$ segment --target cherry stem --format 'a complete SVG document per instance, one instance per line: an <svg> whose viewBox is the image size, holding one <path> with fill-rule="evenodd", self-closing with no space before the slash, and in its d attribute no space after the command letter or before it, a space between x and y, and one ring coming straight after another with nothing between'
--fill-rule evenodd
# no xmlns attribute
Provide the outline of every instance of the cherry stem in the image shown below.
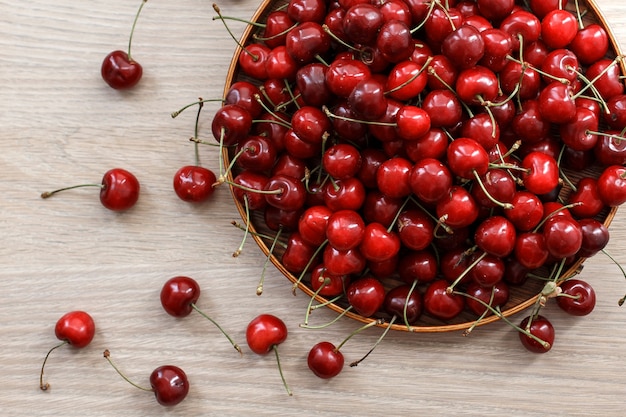
<svg viewBox="0 0 626 417"><path fill-rule="evenodd" d="M582 204L581 202L576 202L559 207L545 217L533 230L534 233L538 232L549 219L560 212Z"/></svg>
<svg viewBox="0 0 626 417"><path fill-rule="evenodd" d="M233 341L233 340L217 322L197 307L195 303L191 303L191 307L201 315L215 325L221 333L225 336L235 349L236 350L242 355L242 351L239 345Z"/></svg>
<svg viewBox="0 0 626 417"><path fill-rule="evenodd" d="M371 354L380 343L386 335L391 328L398 316L394 315L379 338L377 340L375 343L367 353L361 358L349 364L350 367L354 367L361 363L364 360Z"/></svg>
<svg viewBox="0 0 626 417"><path fill-rule="evenodd" d="M276 119L279 120L283 120L282 118L273 111L267 107L266 103L262 100L260 95L257 93L258 94L254 94L254 99L260 104L262 108ZM291 126L288 122L284 121L284 123L280 123L283 127L291 128ZM293 94L290 93L290 94L293 98ZM277 122L275 121L271 121L272 123Z"/></svg>
<svg viewBox="0 0 626 417"><path fill-rule="evenodd" d="M609 252L602 248L601 252L607 256L620 270L622 274L626 279L626 272L622 266ZM621 306L626 302L626 295L625 295L618 301L618 305Z"/></svg>
<svg viewBox="0 0 626 417"><path fill-rule="evenodd" d="M201 97L198 105L198 110L196 116L194 130L194 139L198 139L199 123L200 116L204 103ZM192 141L194 142L194 146L195 162L197 166L200 166L199 145L197 141Z"/></svg>
<svg viewBox="0 0 626 417"><path fill-rule="evenodd" d="M311 310L313 310L327 306L335 302L340 300L343 296L343 294L340 294L331 299L327 300L324 301L310 307Z"/></svg>
<svg viewBox="0 0 626 417"><path fill-rule="evenodd" d="M360 52L360 49L349 44L342 39L338 37L335 33L331 31L327 24L323 23L322 26L323 31L327 33L331 38L341 45L345 47L350 50L357 52Z"/></svg>
<svg viewBox="0 0 626 417"><path fill-rule="evenodd" d="M225 18L221 15L221 11L217 4L213 3L213 8L218 15L220 20L223 24L228 33L238 46L246 53L256 62L259 58L259 56L255 55L246 49L237 39L232 32L228 26L225 21Z"/></svg>
<svg viewBox="0 0 626 417"><path fill-rule="evenodd" d="M295 297L296 291L305 275L308 271L313 262L317 257L317 256L322 250L328 242L327 238L314 252L308 261L303 270L300 274L298 278L292 287L292 292Z"/></svg>
<svg viewBox="0 0 626 417"><path fill-rule="evenodd" d="M408 331L411 331L412 328L408 320L407 312L410 298L414 291L418 283L418 279L414 280L411 286L407 295L403 310L403 319Z"/></svg>
<svg viewBox="0 0 626 417"><path fill-rule="evenodd" d="M473 172L475 178L481 189L485 195L491 202L504 209L511 209L515 206L512 205L514 204L501 202L495 198L489 193L484 184L478 173L474 169Z"/></svg>
<svg viewBox="0 0 626 417"><path fill-rule="evenodd" d="M129 38L128 47L127 53L129 61L132 61L131 52L131 48L133 36L138 19L142 9L147 2L149 0L142 0L142 1L138 9L133 22Z"/></svg>
<svg viewBox="0 0 626 417"><path fill-rule="evenodd" d="M488 309L485 309L479 317L475 320L473 324L463 332L463 336L469 336L469 335L478 325L486 316L489 311ZM492 287L492 290L490 296L489 302L489 306L491 306L493 302L495 295L495 287Z"/></svg>
<svg viewBox="0 0 626 417"><path fill-rule="evenodd" d="M100 184L92 183L94 184L83 184L66 187L58 189L51 191L41 193L40 197L44 199L48 198L57 193L60 192L77 188L86 187L97 187L102 189L104 185Z"/></svg>
<svg viewBox="0 0 626 417"><path fill-rule="evenodd" d="M425 17L420 24L410 30L411 34L413 34L418 31L425 25L432 13L436 4L440 2L436 1L431 1L429 5L429 8Z"/></svg>
<svg viewBox="0 0 626 417"><path fill-rule="evenodd" d="M253 38L258 41L262 41L264 42L270 40L276 39L286 34L293 29L299 24L295 22L292 26L279 33L273 35L269 37L263 37L256 34L253 35ZM256 26L261 27L266 27L266 25L262 24L256 23ZM245 20L236 19L230 18L233 20L238 20L248 24ZM252 24L254 23L249 23Z"/></svg>
<svg viewBox="0 0 626 417"><path fill-rule="evenodd" d="M531 333L531 332L516 325L503 315L501 311L498 307L494 307L488 304L482 300L475 297L469 294L461 292L455 291L454 294L463 296L471 299L479 303L488 309L494 314L506 323L518 331L522 333L531 338L539 343L546 349L550 348L551 344L543 340Z"/></svg>
<svg viewBox="0 0 626 417"><path fill-rule="evenodd" d="M105 358L109 363L123 379L127 381L128 383L137 388L144 391L153 392L153 389L144 387L139 385L132 381L124 374L123 374L111 359L110 356L110 352L108 349L104 350L103 355Z"/></svg>
<svg viewBox="0 0 626 417"><path fill-rule="evenodd" d="M386 122L374 121L362 120L341 116L336 115L329 110L326 106L322 106L322 109L327 116L332 119L337 119L355 123L360 123L368 125L372 125L392 127L396 127L398 123Z"/></svg>
<svg viewBox="0 0 626 417"><path fill-rule="evenodd" d="M199 100L188 104L178 110L173 112L170 114L172 118L176 118L177 117L183 112L187 109L193 106L198 105L202 105L203 103L212 102L219 102L223 103L225 101L222 99L205 99L199 98Z"/></svg>
<svg viewBox="0 0 626 417"><path fill-rule="evenodd" d="M597 131L588 130L584 133L589 134L596 135L614 139L618 141L618 143L622 141L622 140L626 140L626 138L621 135L623 135L625 131L621 131L619 135L615 134L609 134L605 132L601 132Z"/></svg>
<svg viewBox="0 0 626 417"><path fill-rule="evenodd" d="M283 373L280 361L280 359L277 345L273 345L272 348L275 354L277 364L279 371L280 376L284 386L289 396L292 396L293 394L287 383Z"/></svg>
<svg viewBox="0 0 626 417"><path fill-rule="evenodd" d="M577 188L575 184L569 179L569 177L562 168L561 165L561 161L565 151L567 147L565 144L561 149L559 153L557 161L557 165L559 168L560 176L567 184L570 188L571 188L572 192L577 192Z"/></svg>
<svg viewBox="0 0 626 417"><path fill-rule="evenodd" d="M245 207L246 217L244 235L240 244L236 251L231 255L234 257L238 257L241 253L245 244L249 231L250 223L250 213L248 199L246 195L245 194L243 198Z"/></svg>
<svg viewBox="0 0 626 417"><path fill-rule="evenodd" d="M266 271L270 261L272 255L276 245L279 241L280 236L282 231L282 226L277 232L275 236L272 241L270 248L262 269L261 275L256 291L256 295L258 296L262 295Z"/></svg>
<svg viewBox="0 0 626 417"><path fill-rule="evenodd" d="M476 266L487 254L487 252L484 252L479 256L460 274L459 275L446 289L446 293L451 295L454 291L454 287Z"/></svg>
<svg viewBox="0 0 626 417"><path fill-rule="evenodd" d="M367 329L375 326L384 324L384 320L382 319L379 319L371 321L370 322L358 328L352 332L335 348L335 351L339 351L345 344L348 341L357 334Z"/></svg>
<svg viewBox="0 0 626 417"><path fill-rule="evenodd" d="M249 230L249 233L254 236L274 242L276 239L275 237L270 235L261 233L254 231ZM231 224L239 229L243 231L245 231L246 227L235 221L231 221ZM276 240L276 244L279 244L284 250L288 246L284 243Z"/></svg>
<svg viewBox="0 0 626 417"><path fill-rule="evenodd" d="M329 322L320 325L312 326L311 326L307 324L300 324L301 329L302 328L311 329L320 329L328 327L336 322L342 317L348 313L352 308L352 306L351 305L346 308L342 310L342 312Z"/></svg>
<svg viewBox="0 0 626 417"><path fill-rule="evenodd" d="M64 341L53 347L49 350L45 357L41 368L40 377L40 388L42 391L46 391L50 388L50 384L46 382L46 383L43 382L44 368L50 354L55 350L63 346L69 342L65 339Z"/></svg>
<svg viewBox="0 0 626 417"><path fill-rule="evenodd" d="M385 96L399 90L407 86L416 79L429 67L430 63L433 59L433 57L429 56L417 73L399 85L391 89L384 92Z"/></svg>
<svg viewBox="0 0 626 417"><path fill-rule="evenodd" d="M326 277L327 278L319 277L324 279L323 280L323 281L319 288L314 292L310 298L305 315L304 324L308 326L308 321L310 314L313 309L313 302L315 299L319 294L326 286L330 284L331 280L330 279Z"/></svg>

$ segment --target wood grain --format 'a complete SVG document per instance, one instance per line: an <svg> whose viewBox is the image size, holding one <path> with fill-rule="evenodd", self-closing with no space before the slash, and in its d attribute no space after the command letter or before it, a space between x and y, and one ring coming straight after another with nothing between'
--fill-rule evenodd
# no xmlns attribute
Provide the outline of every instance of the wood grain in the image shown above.
<svg viewBox="0 0 626 417"><path fill-rule="evenodd" d="M299 329L308 300L302 293L292 296L289 282L274 268L268 268L264 295L257 297L255 291L265 258L251 239L240 258L231 257L243 235L229 223L238 218L228 189L219 189L211 203L195 207L179 201L172 191L172 175L181 165L193 162L193 110L172 120L169 113L199 98L220 98L234 44L215 16L210 2L196 0L150 1L144 9L134 37L133 56L144 65L144 78L137 89L124 93L109 89L98 76L102 58L113 49L125 49L138 1L33 1L0 0L0 170L0 261L0 370L0 411L11 416L207 416L278 415L343 416L412 415L541 416L548 415L621 416L626 384L622 369L626 343L626 310L616 305L626 290L626 282L618 267L602 254L586 261L582 276L593 284L599 297L596 310L586 318L570 318L550 304L546 310L557 329L557 340L550 354L530 355L520 345L514 331L501 322L482 327L466 338L459 333L415 335L392 331L366 361L329 381L321 381L307 369L305 359L309 348L320 339L338 343L360 324L346 318L323 330ZM257 356L247 350L241 358L211 324L197 315L178 320L164 314L157 297L164 280L179 273L196 277L204 290L198 304L245 347L245 326L255 315L267 312L281 316L290 327L289 339L279 347L284 373L295 395L289 398L283 389L273 356ZM139 204L128 213L114 214L101 207L95 192L86 188L41 201L40 192L70 184L99 181L104 171L117 165L136 172L143 186ZM187 370L192 387L189 397L177 407L163 410L150 395L126 385L101 356L105 348L132 379L144 384L154 367L170 362ZM83 350L59 349L49 359L45 376L52 388L44 394L37 385L44 353L57 342L52 329L57 318L70 309L87 309L96 320L97 332L93 343ZM626 45L626 2L597 0L621 45ZM619 263L625 264L626 215L619 211L611 227L612 236L608 249ZM348 361L361 357L380 335L380 329L369 329L349 341L342 350ZM248 19L258 4L250 0L227 0L219 4L225 14ZM217 148L202 147L202 164L218 167ZM333 312L320 309L311 314L312 323L325 323L336 316ZM208 138L209 117L218 104L207 104L200 133ZM245 25L231 21L230 28L239 35Z"/></svg>

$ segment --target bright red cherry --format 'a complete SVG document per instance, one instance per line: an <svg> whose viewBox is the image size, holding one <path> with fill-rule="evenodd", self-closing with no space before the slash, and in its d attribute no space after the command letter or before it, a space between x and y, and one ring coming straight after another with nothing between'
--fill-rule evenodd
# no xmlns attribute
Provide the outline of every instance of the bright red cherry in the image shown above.
<svg viewBox="0 0 626 417"><path fill-rule="evenodd" d="M590 314L594 309L596 302L596 295L594 289L585 281L578 279L568 279L560 285L560 287L562 292L556 298L557 305L564 311L575 316L584 316Z"/></svg>
<svg viewBox="0 0 626 417"><path fill-rule="evenodd" d="M424 294L424 308L427 313L434 317L443 321L448 321L453 319L459 315L462 312L465 305L465 296L447 292L449 285L448 281L441 279L443 280L436 280L429 284Z"/></svg>
<svg viewBox="0 0 626 417"><path fill-rule="evenodd" d="M286 325L283 320L272 314L261 314L250 321L246 329L246 338L249 348L255 353L261 355L267 354L272 351L275 352L277 363L283 384L289 395L293 395L285 380L280 364L278 350L278 345L284 342L288 335L288 330Z"/></svg>
<svg viewBox="0 0 626 417"><path fill-rule="evenodd" d="M365 317L371 317L382 307L385 296L385 290L381 282L377 279L370 276L366 276L351 283L346 292L348 301L354 310L359 314Z"/></svg>
<svg viewBox="0 0 626 417"><path fill-rule="evenodd" d="M538 315L531 318L530 316L523 319L520 325L520 328L525 330L540 340L538 340L522 332L518 333L522 345L528 350L535 353L547 353L552 347L554 342L555 334L554 327L548 319L542 316Z"/></svg>
<svg viewBox="0 0 626 417"><path fill-rule="evenodd" d="M89 345L95 334L95 324L93 319L88 313L78 310L69 312L63 315L55 324L55 336L62 342L49 350L45 357L41 370L40 377L40 389L46 391L51 385L43 382L44 367L50 354L55 350L63 345L68 344L76 348L83 348Z"/></svg>
<svg viewBox="0 0 626 417"><path fill-rule="evenodd" d="M199 203L207 200L213 194L214 190L213 184L217 181L215 174L210 169L195 165L189 165L181 167L175 174L173 181L173 187L176 194L181 200L194 203Z"/></svg>
<svg viewBox="0 0 626 417"><path fill-rule="evenodd" d="M103 177L101 184L83 184L61 188L53 191L41 193L41 198L48 198L59 192L80 187L100 187L100 201L103 206L113 211L122 211L127 210L134 206L139 197L140 185L136 177L131 172L117 167L106 172Z"/></svg>

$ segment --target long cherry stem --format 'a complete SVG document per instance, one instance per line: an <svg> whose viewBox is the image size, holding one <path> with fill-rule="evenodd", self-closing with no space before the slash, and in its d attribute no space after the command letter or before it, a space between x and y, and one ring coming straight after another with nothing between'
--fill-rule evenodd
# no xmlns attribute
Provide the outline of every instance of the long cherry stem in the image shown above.
<svg viewBox="0 0 626 417"><path fill-rule="evenodd" d="M128 382L128 383L137 388L144 391L153 392L153 389L144 387L137 384L131 380L124 374L123 374L111 359L110 356L110 352L107 348L103 353L103 355L105 358L121 377Z"/></svg>
<svg viewBox="0 0 626 417"><path fill-rule="evenodd" d="M242 351L239 345L233 341L233 340L217 322L201 310L193 303L191 303L191 307L201 315L215 325L220 331L228 340L237 351L242 355Z"/></svg>
<svg viewBox="0 0 626 417"><path fill-rule="evenodd" d="M40 377L40 389L44 391L48 390L50 386L50 384L46 382L46 383L43 382L44 368L50 354L55 350L59 348L68 343L67 341L63 341L49 350L45 357L41 368Z"/></svg>

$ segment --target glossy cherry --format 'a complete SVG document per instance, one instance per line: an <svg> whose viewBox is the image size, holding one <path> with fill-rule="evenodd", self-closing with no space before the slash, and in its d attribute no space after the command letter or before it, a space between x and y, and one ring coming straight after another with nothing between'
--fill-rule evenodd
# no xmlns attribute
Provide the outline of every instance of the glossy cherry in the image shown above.
<svg viewBox="0 0 626 417"><path fill-rule="evenodd" d="M200 296L201 292L200 286L197 281L192 278L185 276L176 276L166 281L163 286L160 293L160 299L163 309L171 316L180 318L188 316L194 310L214 324L225 336L231 343L235 349L241 353L241 349L220 326L217 322L197 307L197 302Z"/></svg>
<svg viewBox="0 0 626 417"><path fill-rule="evenodd" d="M455 318L463 311L465 304L465 298L461 295L448 292L449 284L447 280L436 280L429 284L424 294L424 311L433 317L445 321L449 321Z"/></svg>
<svg viewBox="0 0 626 417"><path fill-rule="evenodd" d="M134 20L129 38L128 51L116 50L108 54L104 59L101 66L101 75L105 82L111 87L119 90L132 88L141 80L143 73L143 69L141 65L133 59L130 52L134 30L140 13L147 0L142 0Z"/></svg>
<svg viewBox="0 0 626 417"><path fill-rule="evenodd" d="M176 194L181 200L194 203L199 203L207 200L214 192L214 185L217 179L214 173L207 168L195 165L188 165L182 167L175 173L173 181L173 187Z"/></svg>
<svg viewBox="0 0 626 417"><path fill-rule="evenodd" d="M150 388L144 387L133 382L120 370L110 357L110 352L107 348L103 353L103 356L122 378L135 387L144 391L153 392L156 400L161 405L167 407L177 405L185 399L189 391L190 385L186 374L182 369L177 366L171 365L162 365L154 369L149 378L150 384Z"/></svg>
<svg viewBox="0 0 626 417"><path fill-rule="evenodd" d="M83 187L96 187L100 188L100 201L103 206L112 211L122 211L127 210L134 206L139 197L140 185L134 174L122 168L113 168L105 173L100 184L82 184L63 188L41 194L41 198L48 198L59 192L71 189Z"/></svg>
<svg viewBox="0 0 626 417"><path fill-rule="evenodd" d="M381 282L377 279L371 276L367 276L352 282L348 288L346 293L348 302L357 313L365 317L373 316L383 305L385 294L385 290Z"/></svg>
<svg viewBox="0 0 626 417"><path fill-rule="evenodd" d="M328 379L337 376L343 369L345 359L343 353L333 344L325 340L314 345L310 350L307 356L307 364L310 370L317 376L323 379Z"/></svg>
<svg viewBox="0 0 626 417"><path fill-rule="evenodd" d="M557 305L564 311L571 315L580 316L584 316L590 314L593 310L596 304L596 295L593 287L585 281L578 279L569 279L560 284L561 292L556 298Z"/></svg>
<svg viewBox="0 0 626 417"><path fill-rule="evenodd" d="M284 342L288 335L288 330L286 325L283 320L272 314L260 314L250 321L246 329L246 338L249 348L255 353L261 355L267 354L273 351L275 352L277 363L283 384L289 395L293 395L285 380L280 363L278 351L278 345Z"/></svg>
<svg viewBox="0 0 626 417"><path fill-rule="evenodd" d="M95 334L95 324L93 318L87 313L83 311L78 310L72 311L65 314L56 322L54 331L56 337L62 342L49 350L45 357L44 361L41 368L40 379L40 389L44 391L50 389L50 384L43 382L44 367L50 354L55 350L63 345L68 344L78 349L83 348L89 345L93 339Z"/></svg>

